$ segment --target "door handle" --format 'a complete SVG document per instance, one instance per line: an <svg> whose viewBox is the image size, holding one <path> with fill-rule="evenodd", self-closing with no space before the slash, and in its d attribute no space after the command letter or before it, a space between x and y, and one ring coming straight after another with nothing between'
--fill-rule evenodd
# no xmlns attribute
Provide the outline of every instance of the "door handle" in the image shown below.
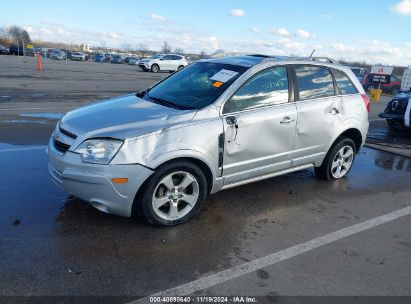
<svg viewBox="0 0 411 304"><path fill-rule="evenodd" d="M280 124L288 124L294 122L295 120L289 117L285 117L281 122L280 120Z"/></svg>
<svg viewBox="0 0 411 304"><path fill-rule="evenodd" d="M333 115L335 115L341 112L340 111L338 108L333 107L333 109L332 107L329 113Z"/></svg>

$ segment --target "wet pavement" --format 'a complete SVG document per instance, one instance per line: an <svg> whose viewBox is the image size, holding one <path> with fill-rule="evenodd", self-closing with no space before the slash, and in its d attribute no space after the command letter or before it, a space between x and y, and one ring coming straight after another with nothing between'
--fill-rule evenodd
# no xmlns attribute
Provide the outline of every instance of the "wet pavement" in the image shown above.
<svg viewBox="0 0 411 304"><path fill-rule="evenodd" d="M1 233L0 250L0 295L113 295L144 296L245 262L379 215L410 205L411 160L365 148L357 159L353 170L346 179L330 183L317 180L311 169L224 191L209 197L201 214L186 224L171 228L150 227L133 220L102 213L84 202L69 196L52 183L48 175L46 154L41 147L31 147L34 149L1 153L0 166L3 178L1 185L0 226ZM381 268L378 260L387 261L398 255L402 257L400 263L402 270L385 265L391 275L401 275L403 284L391 290L392 294L408 294L411 280L411 252L410 215L401 221L392 223L392 233L374 234L373 238L380 243L387 239L387 244L378 244L385 249L373 251L368 237L361 238L352 244L348 241L334 253L332 248L325 251L327 259L330 254L342 255L353 246L367 252L363 258L375 259L375 266ZM310 294L335 294L333 289L323 289L324 276L310 277ZM323 270L323 254L319 251L316 258L302 257L303 261L309 260L309 264L319 272ZM246 294L265 295L268 291L257 283L246 290ZM358 280L370 280L369 276L361 272L361 261L360 266L352 268L351 274ZM301 294L305 290L288 285L286 294ZM370 289L362 289L361 294L375 294L381 286ZM340 267L352 267L349 261L342 260ZM230 289L220 289L218 293L231 294ZM271 276L282 277L283 271L275 272ZM392 277L382 277L381 281L392 281ZM370 250L361 247L361 242L368 244ZM336 293L344 294L344 289L337 288ZM303 273L291 271L295 275L303 276ZM339 275L337 271L327 275ZM353 284L345 281L343 286ZM367 261L363 266L370 267Z"/></svg>
<svg viewBox="0 0 411 304"><path fill-rule="evenodd" d="M327 182L316 179L313 170L307 170L223 191L208 198L201 213L189 222L176 227L158 228L145 225L138 221L102 213L84 202L69 195L53 184L48 173L45 146L58 118L67 111L89 102L76 100L62 102L48 101L28 101L27 93L20 101L0 102L0 296L127 296L111 302L125 302L179 285L265 256L278 251L411 205L411 159L365 147L357 156L353 169L347 177L339 181ZM200 295L257 295L271 303L279 295L411 295L411 214L382 225L340 240L282 262L197 292ZM388 134L381 121L371 122L371 137L376 127ZM13 89L7 93L0 82L0 95L13 95Z"/></svg>

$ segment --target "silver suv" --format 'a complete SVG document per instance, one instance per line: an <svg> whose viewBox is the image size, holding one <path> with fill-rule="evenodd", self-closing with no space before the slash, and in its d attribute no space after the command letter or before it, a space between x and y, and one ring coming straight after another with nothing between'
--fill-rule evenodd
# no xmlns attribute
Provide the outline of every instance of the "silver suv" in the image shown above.
<svg viewBox="0 0 411 304"><path fill-rule="evenodd" d="M155 73L161 71L168 71L173 72L179 70L188 65L188 63L184 56L176 54L159 54L150 58L146 58L139 61L139 67L144 71L150 71Z"/></svg>
<svg viewBox="0 0 411 304"><path fill-rule="evenodd" d="M356 154L364 143L368 129L369 100L357 79L350 69L344 66L305 60L278 59L259 56L242 56L203 60L192 64L146 90L88 106L67 113L58 123L48 145L49 170L54 181L68 192L90 203L99 210L127 217L136 214L155 225L172 225L184 222L198 213L207 195L229 188L307 168L314 168L318 177L328 180L343 178L351 168Z"/></svg>

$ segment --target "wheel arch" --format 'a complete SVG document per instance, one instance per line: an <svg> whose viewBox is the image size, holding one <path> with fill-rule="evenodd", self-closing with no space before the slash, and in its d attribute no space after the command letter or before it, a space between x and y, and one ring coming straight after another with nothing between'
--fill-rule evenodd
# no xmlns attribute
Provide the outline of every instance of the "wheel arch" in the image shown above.
<svg viewBox="0 0 411 304"><path fill-rule="evenodd" d="M163 166L165 166L171 163L180 161L189 162L194 164L200 168L204 174L207 182L207 196L211 192L213 185L215 176L212 171L209 165L202 159L190 156L183 156L165 160L158 164L152 170L156 170ZM150 178L149 176L139 188L136 193L134 197L132 208L132 216L137 216L137 211L136 204L141 196Z"/></svg>
<svg viewBox="0 0 411 304"><path fill-rule="evenodd" d="M363 136L360 130L356 128L348 128L335 138L329 148L328 151L335 145L338 143L341 138L346 137L347 137L353 140L355 144L355 148L356 152L359 152L363 141Z"/></svg>

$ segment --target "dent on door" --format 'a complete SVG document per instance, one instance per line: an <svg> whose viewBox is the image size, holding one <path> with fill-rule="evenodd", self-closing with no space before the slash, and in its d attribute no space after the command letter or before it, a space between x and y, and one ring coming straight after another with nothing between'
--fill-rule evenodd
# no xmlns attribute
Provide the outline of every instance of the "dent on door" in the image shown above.
<svg viewBox="0 0 411 304"><path fill-rule="evenodd" d="M269 110L263 109L235 115L231 115L224 117L225 140L224 153L224 165L223 174L225 178L225 184L250 178L268 173L286 169L291 167L291 160L290 153L292 146L294 135L296 116L295 105L284 105ZM231 124L226 121L235 117L236 122ZM286 123L280 123L286 119Z"/></svg>

